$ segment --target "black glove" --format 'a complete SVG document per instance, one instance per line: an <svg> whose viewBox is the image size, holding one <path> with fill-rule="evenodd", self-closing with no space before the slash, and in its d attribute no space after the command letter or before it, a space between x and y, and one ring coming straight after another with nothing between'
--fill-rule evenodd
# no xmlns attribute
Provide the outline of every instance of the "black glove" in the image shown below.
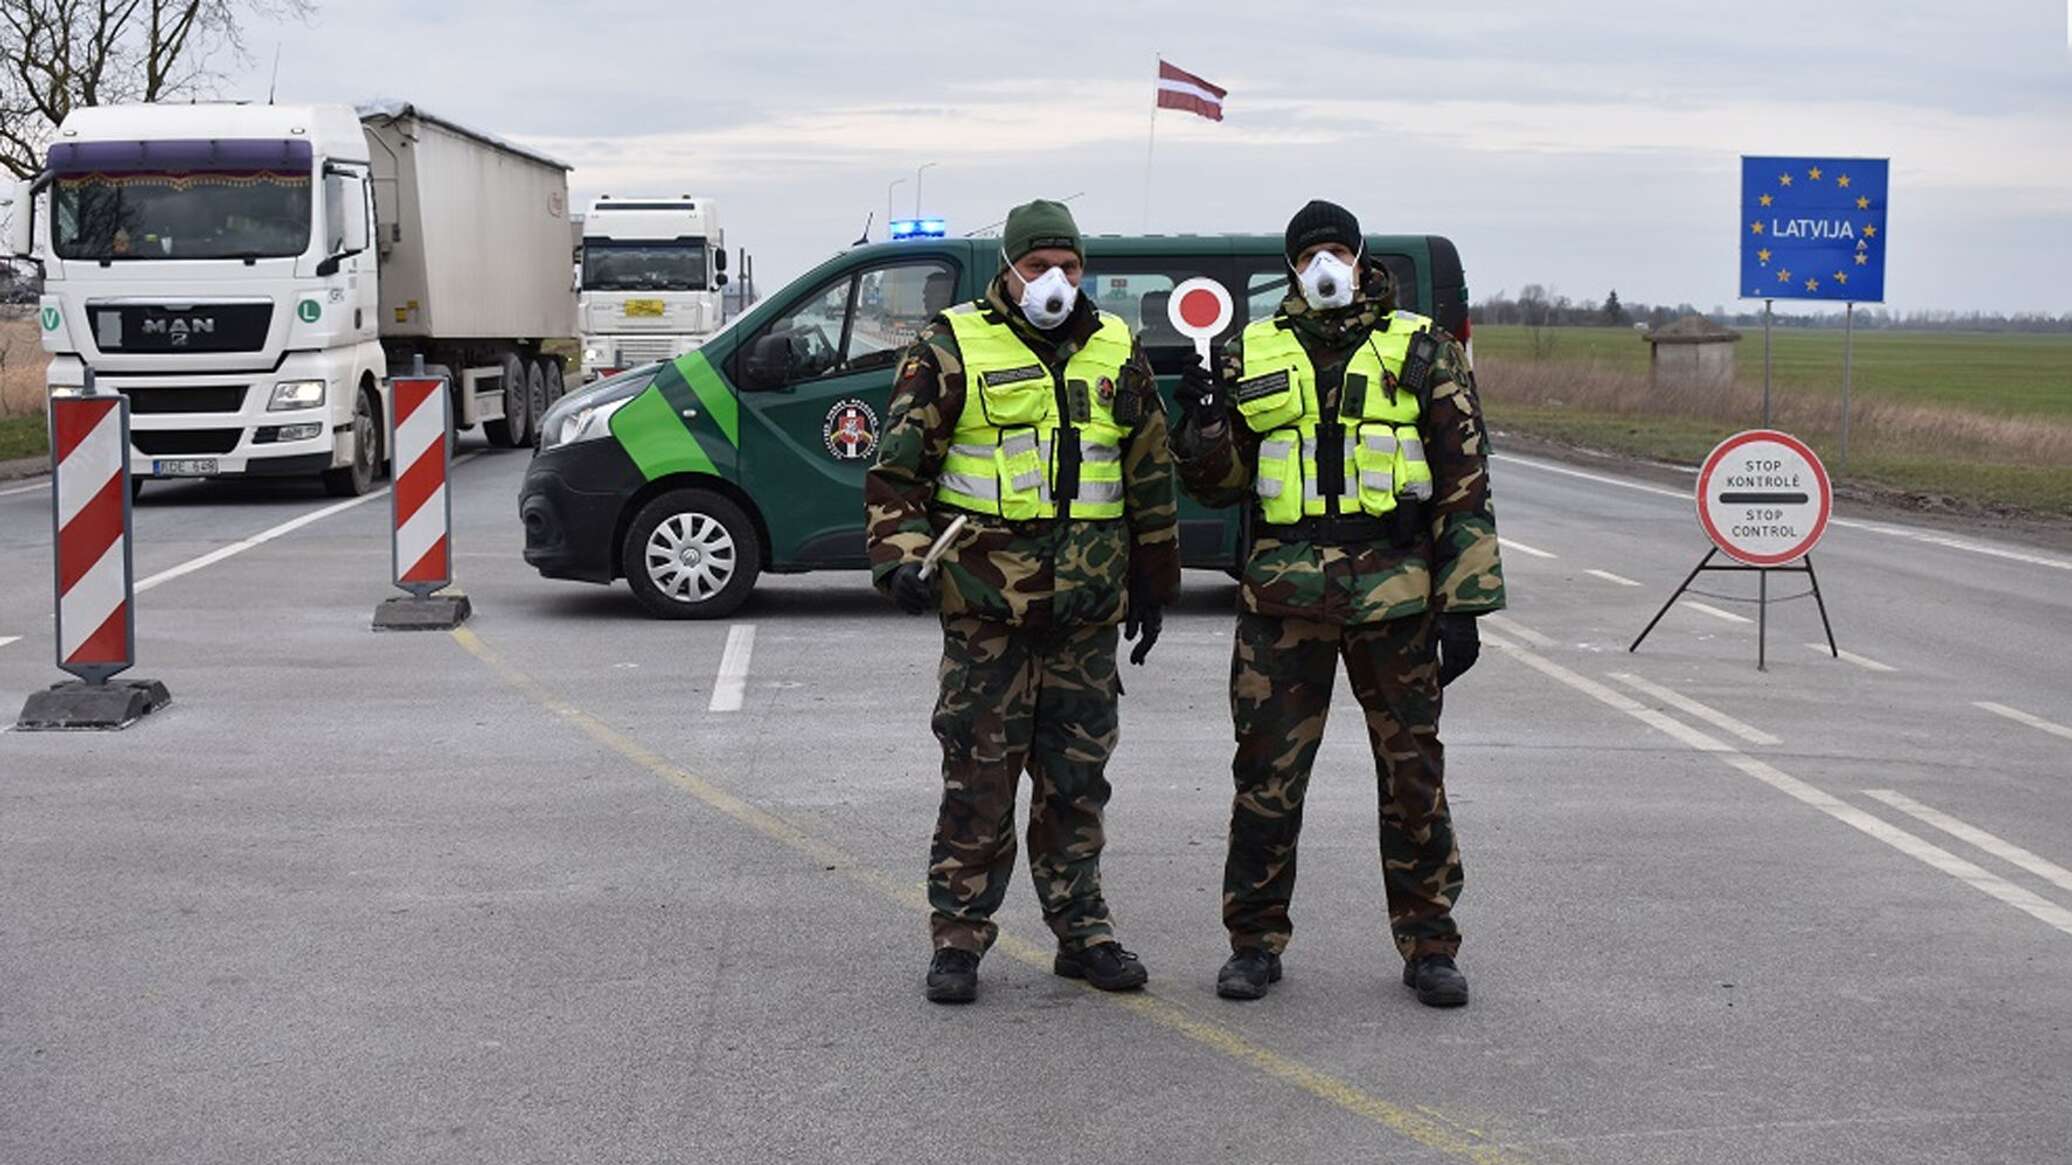
<svg viewBox="0 0 2072 1165"><path fill-rule="evenodd" d="M929 579L922 577L920 565L916 563L905 563L896 568L889 577L888 587L891 598L901 610L911 615L925 614L934 604L933 588Z"/></svg>
<svg viewBox="0 0 2072 1165"><path fill-rule="evenodd" d="M1474 616L1455 614L1442 614L1437 616L1434 632L1439 665L1438 676L1442 689L1476 665L1480 652L1479 633Z"/></svg>
<svg viewBox="0 0 2072 1165"><path fill-rule="evenodd" d="M1228 397L1221 383L1210 371L1197 354L1183 372L1177 395L1184 417L1198 430L1214 427L1225 419L1228 411Z"/></svg>
<svg viewBox="0 0 2072 1165"><path fill-rule="evenodd" d="M1156 600L1149 583L1132 579L1129 589L1129 601L1123 637L1136 642L1129 658L1132 665L1142 666L1162 633L1163 608Z"/></svg>

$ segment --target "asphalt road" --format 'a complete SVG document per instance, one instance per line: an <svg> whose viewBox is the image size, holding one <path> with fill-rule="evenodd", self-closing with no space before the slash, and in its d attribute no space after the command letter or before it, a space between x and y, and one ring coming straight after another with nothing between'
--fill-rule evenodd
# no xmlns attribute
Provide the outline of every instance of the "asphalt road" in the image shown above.
<svg viewBox="0 0 2072 1165"><path fill-rule="evenodd" d="M1485 662L1450 691L1445 737L1469 883L1460 909L1475 1003L1455 1013L1421 1009L1400 984L1381 906L1371 762L1344 685L1313 785L1287 978L1265 1002L1234 1006L1212 995L1225 945L1216 910L1228 796L1230 583L1198 571L1149 668L1130 670L1105 872L1125 938L1153 970L1149 993L1108 997L1049 975L1047 938L1021 870L974 1008L930 1008L918 990L927 955L919 888L936 795L932 623L892 613L853 573L772 579L730 624L657 624L624 591L542 580L521 563L515 495L524 455L486 452L455 468L457 570L479 613L464 634L372 634L367 620L387 591L386 500L342 506L295 486L156 485L135 512L141 666L173 690L173 707L121 734L0 734L0 1162L331 1161L1120 1161L2063 1162L2072 1143L2072 617L2072 563L2057 554L1877 522L1837 527L1815 557L1846 660L1815 653L1820 621L1806 599L1773 609L1768 672L1755 670L1755 624L1679 606L1636 655L1623 649L1705 547L1677 490L1510 457L1495 469L1514 609L1487 623ZM0 716L52 679L47 497L34 486L0 486ZM1704 589L1748 596L1752 578L1715 576Z"/></svg>

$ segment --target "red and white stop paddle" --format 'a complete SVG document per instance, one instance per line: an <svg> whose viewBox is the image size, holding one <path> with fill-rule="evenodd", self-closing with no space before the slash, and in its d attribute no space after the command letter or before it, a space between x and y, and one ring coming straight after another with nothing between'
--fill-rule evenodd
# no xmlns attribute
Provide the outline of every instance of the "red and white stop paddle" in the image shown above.
<svg viewBox="0 0 2072 1165"><path fill-rule="evenodd" d="M1214 368L1210 341L1230 324L1233 313L1233 302L1229 291L1218 281L1205 277L1195 277L1184 281L1173 289L1167 304L1170 325L1179 333L1192 340L1205 365Z"/></svg>

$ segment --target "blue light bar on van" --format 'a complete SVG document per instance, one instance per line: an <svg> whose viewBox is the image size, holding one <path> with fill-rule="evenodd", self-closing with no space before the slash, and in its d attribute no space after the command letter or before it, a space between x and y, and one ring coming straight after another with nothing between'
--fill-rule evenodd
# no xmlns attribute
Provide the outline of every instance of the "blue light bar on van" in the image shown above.
<svg viewBox="0 0 2072 1165"><path fill-rule="evenodd" d="M901 240L921 238L941 238L946 236L946 224L943 218L917 218L915 219L894 219L889 222L890 237L894 240Z"/></svg>

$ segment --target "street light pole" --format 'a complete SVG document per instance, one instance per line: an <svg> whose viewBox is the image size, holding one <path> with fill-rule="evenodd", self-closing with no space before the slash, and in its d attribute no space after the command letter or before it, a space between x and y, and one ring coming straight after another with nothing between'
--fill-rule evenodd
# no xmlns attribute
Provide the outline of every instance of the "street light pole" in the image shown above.
<svg viewBox="0 0 2072 1165"><path fill-rule="evenodd" d="M891 237L891 225L894 215L893 192L896 187L906 182L906 178L898 178L888 184L887 193L887 213L886 228L888 241Z"/></svg>
<svg viewBox="0 0 2072 1165"><path fill-rule="evenodd" d="M920 218L922 211L922 176L927 169L937 166L937 161L923 164L917 168L915 179L915 217Z"/></svg>

